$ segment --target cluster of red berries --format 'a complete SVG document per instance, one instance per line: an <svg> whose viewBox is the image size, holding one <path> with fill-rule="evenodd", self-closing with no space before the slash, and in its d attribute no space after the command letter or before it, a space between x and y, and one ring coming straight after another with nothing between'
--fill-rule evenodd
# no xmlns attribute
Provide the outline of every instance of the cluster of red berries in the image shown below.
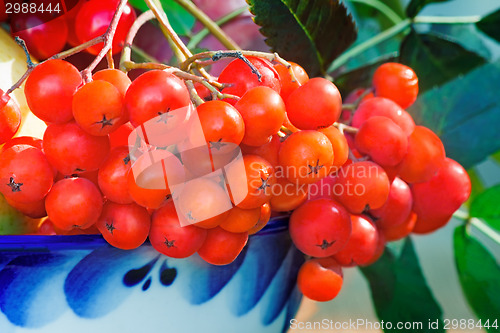
<svg viewBox="0 0 500 333"><path fill-rule="evenodd" d="M40 60L46 59L64 50L67 46L72 47L79 45L105 33L116 10L119 0L89 0L79 1L53 0L33 0L28 3L20 0L8 2L9 8L0 11L0 21L9 20L12 36L23 38L31 54ZM124 40L136 17L135 12L131 6L127 4L119 21L112 45L113 54L120 52ZM87 52L97 55L102 48L102 43L87 48Z"/></svg>
<svg viewBox="0 0 500 333"><path fill-rule="evenodd" d="M373 79L373 93L352 93L353 110L343 109L341 94L333 83L323 78L309 78L303 68L293 62L290 68L254 55L232 60L218 77L224 100L211 100L212 96L204 86L197 86L198 94L207 100L195 109L209 157L205 162L199 149L184 149L193 138L188 128L172 150L150 143L145 147L137 133L152 122L169 124L174 110L190 108L192 95L183 81L169 71L149 70L131 82L127 75L113 68L94 73L92 82L83 84L81 75L73 65L61 60L49 60L35 67L26 81L25 94L31 111L48 124L43 140L27 137L11 138L20 122L11 114L16 107L5 97L0 127L5 144L0 155L0 191L14 207L31 217L47 217L45 226L64 233L74 230L99 231L111 245L125 249L137 248L149 237L152 246L167 256L182 258L197 253L210 264L223 265L232 262L247 244L248 236L264 228L271 215L291 213L289 228L292 240L299 250L310 257L299 271L298 284L305 296L324 302L335 297L342 286L342 267L372 264L382 255L386 242L401 239L411 233L427 233L442 227L469 196L470 181L464 169L446 156L442 142L431 130L417 125L404 109L415 101L418 91L418 80L411 68L390 62L378 68ZM170 170L162 160L136 175L137 150L145 154L159 153L169 159ZM174 194L172 173L187 181L179 195ZM222 181L204 176L224 168ZM242 164L230 164L238 153Z"/></svg>

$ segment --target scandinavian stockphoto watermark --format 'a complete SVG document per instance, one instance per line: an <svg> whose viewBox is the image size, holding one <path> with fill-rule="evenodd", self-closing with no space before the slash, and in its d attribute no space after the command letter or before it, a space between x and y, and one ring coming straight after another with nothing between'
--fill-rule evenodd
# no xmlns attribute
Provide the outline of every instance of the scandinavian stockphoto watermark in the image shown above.
<svg viewBox="0 0 500 333"><path fill-rule="evenodd" d="M398 322L394 323L382 320L380 321L374 321L367 319L360 318L358 319L351 319L338 321L324 318L326 319L318 321L300 321L296 319L290 319L290 332L298 331L297 332L305 330L312 330L329 332L353 332L358 331L363 332L370 331L377 332L381 330L388 330L395 329L399 331L416 332L423 332L424 327L424 323L415 321L416 322ZM426 328L432 328L432 323L426 323Z"/></svg>
<svg viewBox="0 0 500 333"><path fill-rule="evenodd" d="M416 333L443 330L461 330L463 331L480 330L484 328L491 328L498 329L498 323L499 319L489 319L485 320L479 319L466 318L458 319L429 319L425 321L400 321L394 322L381 320L379 321L362 318L341 320L323 319L319 321L301 321L294 318L290 320L289 325L290 332L310 331L313 330L316 332L336 332L340 333L355 332L376 332L392 330L400 332Z"/></svg>

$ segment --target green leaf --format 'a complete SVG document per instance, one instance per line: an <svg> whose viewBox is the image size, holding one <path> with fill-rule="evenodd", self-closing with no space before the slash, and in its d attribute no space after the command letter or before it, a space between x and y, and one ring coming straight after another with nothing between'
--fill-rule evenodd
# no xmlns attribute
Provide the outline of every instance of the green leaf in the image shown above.
<svg viewBox="0 0 500 333"><path fill-rule="evenodd" d="M379 319L390 323L403 322L422 323L422 327L406 331L423 332L444 332L442 322L442 311L427 284L414 249L411 239L407 238L404 242L400 251L392 251L387 247L384 254L375 264L361 269L369 283L376 312ZM428 327L429 321L433 323L438 322L439 329L432 329ZM385 328L384 332L399 332L395 327L391 330Z"/></svg>
<svg viewBox="0 0 500 333"><path fill-rule="evenodd" d="M379 58L374 62L351 71L344 73L339 76L335 78L334 82L340 91L342 96L346 97L349 93L357 88L366 88L371 87L371 83L373 75L378 66L386 62L395 61L397 57L396 52Z"/></svg>
<svg viewBox="0 0 500 333"><path fill-rule="evenodd" d="M406 9L406 15L411 18L415 17L426 5L433 3L450 1L448 0L412 0L408 5Z"/></svg>
<svg viewBox="0 0 500 333"><path fill-rule="evenodd" d="M443 141L447 155L460 163L467 169L482 161L492 154L500 149L500 137L497 126L500 121L500 101L497 90L492 87L500 87L500 61L483 66L438 88L431 90L420 96L415 103L409 110L417 124L426 126L433 130Z"/></svg>
<svg viewBox="0 0 500 333"><path fill-rule="evenodd" d="M491 155L491 158L498 164L500 164L500 151L496 152L495 154Z"/></svg>
<svg viewBox="0 0 500 333"><path fill-rule="evenodd" d="M400 61L414 69L419 79L419 87L421 92L425 91L435 86L440 85L485 63L485 59L473 52L467 50L460 45L448 39L442 38L434 34L420 34L412 30L401 44L400 53Z"/></svg>
<svg viewBox="0 0 500 333"><path fill-rule="evenodd" d="M305 68L310 76L315 76L319 74L324 74L330 63L356 40L357 30L351 15L347 13L346 7L338 0L247 0L251 11L255 16L254 21L261 27L260 32L267 37L266 42L272 49L286 59L298 63Z"/></svg>
<svg viewBox="0 0 500 333"><path fill-rule="evenodd" d="M484 17L477 23L476 24L477 28L479 29L490 37L494 39L498 42L500 42L500 31L499 27L500 23L500 9Z"/></svg>
<svg viewBox="0 0 500 333"><path fill-rule="evenodd" d="M470 207L471 202L480 194L484 191L485 187L482 180L477 168L471 168L467 170L467 172L471 181L471 194L469 199L466 203L467 206Z"/></svg>
<svg viewBox="0 0 500 333"><path fill-rule="evenodd" d="M455 229L454 238L455 260L460 282L463 291L469 304L474 312L481 320L483 324L489 319L490 325L497 318L500 312L500 268L498 263L488 251L475 239L467 233L465 226L460 226ZM491 327L486 329L487 332L498 332L498 329Z"/></svg>
<svg viewBox="0 0 500 333"><path fill-rule="evenodd" d="M471 217L475 217L480 218L486 221L489 225L491 227L500 232L500 184L489 188L480 194L475 197L471 204L469 213Z"/></svg>
<svg viewBox="0 0 500 333"><path fill-rule="evenodd" d="M194 17L174 0L160 0L160 1L165 12L167 13L170 24L177 34L182 35L189 35L196 21ZM129 0L128 2L134 7L138 9L143 12L149 9L144 0Z"/></svg>

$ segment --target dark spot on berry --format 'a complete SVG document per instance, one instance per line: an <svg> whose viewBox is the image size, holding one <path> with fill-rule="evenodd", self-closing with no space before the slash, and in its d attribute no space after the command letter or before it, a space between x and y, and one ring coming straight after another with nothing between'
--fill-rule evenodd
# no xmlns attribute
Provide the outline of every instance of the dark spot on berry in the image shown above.
<svg viewBox="0 0 500 333"><path fill-rule="evenodd" d="M321 244L317 244L315 245L319 247L323 250L324 250L328 249L331 246L337 241L335 240L331 241L333 242L328 242L328 241L324 239Z"/></svg>
<svg viewBox="0 0 500 333"><path fill-rule="evenodd" d="M23 184L24 183L19 183L15 182L14 177L10 177L9 182L9 183L5 184L11 188L12 192L21 192L21 187Z"/></svg>

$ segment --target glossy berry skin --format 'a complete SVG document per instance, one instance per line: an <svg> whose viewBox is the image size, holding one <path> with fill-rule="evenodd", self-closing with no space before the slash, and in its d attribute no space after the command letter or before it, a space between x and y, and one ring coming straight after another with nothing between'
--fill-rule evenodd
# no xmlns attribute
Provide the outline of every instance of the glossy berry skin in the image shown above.
<svg viewBox="0 0 500 333"><path fill-rule="evenodd" d="M307 255L320 258L333 255L339 251L346 245L351 233L351 222L349 214L342 206L331 199L322 198L315 200L306 202L298 208L293 211L290 218L289 228L291 237L296 247L301 251Z"/></svg>
<svg viewBox="0 0 500 333"><path fill-rule="evenodd" d="M74 228L86 229L96 223L102 211L103 203L103 198L100 192L92 182L84 178L67 178L57 181L46 198L45 204L48 216L57 228L66 230L70 230Z"/></svg>
<svg viewBox="0 0 500 333"><path fill-rule="evenodd" d="M394 166L401 162L408 150L408 138L401 128L388 117L375 116L366 120L360 127L355 137L355 146L358 151L371 157L373 161L383 166Z"/></svg>
<svg viewBox="0 0 500 333"><path fill-rule="evenodd" d="M98 170L98 181L99 187L103 194L107 199L120 204L128 204L133 202L133 200L129 193L128 188L127 176L131 167L132 161L130 161L129 152L129 148L126 146L121 146L112 149L106 159Z"/></svg>
<svg viewBox="0 0 500 333"><path fill-rule="evenodd" d="M400 126L404 133L408 136L412 133L415 128L415 124L410 114L403 109L396 103L389 99L381 97L374 97L361 102L355 112L352 119L352 126L359 128L367 119L376 116L382 116L387 117L394 121L398 125Z"/></svg>
<svg viewBox="0 0 500 333"><path fill-rule="evenodd" d="M299 65L293 62L289 62L293 71L296 80L292 82L292 77L290 74L289 69L282 64L281 63L274 65L274 67L278 73L281 83L281 89L280 94L284 101L286 101L289 95L296 89L307 82L309 79L307 72Z"/></svg>
<svg viewBox="0 0 500 333"><path fill-rule="evenodd" d="M170 201L155 211L152 217L152 222L149 235L149 239L153 247L159 252L167 256L174 258L186 258L197 252L203 244L206 238L207 230L191 225L185 226L181 226L173 202Z"/></svg>
<svg viewBox="0 0 500 333"><path fill-rule="evenodd" d="M378 247L379 239L378 232L375 225L366 217L358 215L351 215L352 229L352 233L347 243L339 252L334 255L334 258L340 265L349 267L358 265L362 266L368 264L374 256Z"/></svg>
<svg viewBox="0 0 500 333"><path fill-rule="evenodd" d="M32 203L42 200L47 194L51 188L53 183L53 171L44 154L40 149L24 144L20 144L11 147L3 151L0 155L0 192L7 198L11 200L23 203Z"/></svg>
<svg viewBox="0 0 500 333"><path fill-rule="evenodd" d="M90 0L80 0L71 8L67 8L68 10L64 15L66 20L68 31L67 41L70 46L74 47L79 45L80 41L78 37L77 38L75 23L76 17L79 11L83 5L84 4Z"/></svg>
<svg viewBox="0 0 500 333"><path fill-rule="evenodd" d="M388 98L399 104L402 108L406 109L414 103L417 97L419 89L418 86L418 78L415 72L410 67L397 63L385 63L377 68L374 74L372 83L375 90L375 95L378 96Z"/></svg>
<svg viewBox="0 0 500 333"><path fill-rule="evenodd" d="M4 94L4 93L0 88L0 144L4 143L11 139L15 134L19 128L21 121L21 113L17 102L8 95Z"/></svg>
<svg viewBox="0 0 500 333"><path fill-rule="evenodd" d="M197 252L202 259L211 264L216 265L227 265L234 261L241 252L248 241L248 232L240 233L232 233L219 227L217 227L207 231L207 235L205 241L201 247Z"/></svg>
<svg viewBox="0 0 500 333"><path fill-rule="evenodd" d="M124 103L131 124L136 127L148 120L171 110L173 110L190 105L190 98L188 90L182 81L173 75L160 70L153 70L145 73L136 78L129 87L125 96Z"/></svg>
<svg viewBox="0 0 500 333"><path fill-rule="evenodd" d="M73 95L82 83L82 79L78 69L68 62L56 59L57 60L49 60L36 66L34 70L30 73L25 85L25 93L28 105L30 109L37 117L46 122L53 123L62 123L70 121L73 117L72 106Z"/></svg>
<svg viewBox="0 0 500 333"><path fill-rule="evenodd" d="M6 196L5 199L9 205L13 207L24 215L34 219L42 218L47 216L45 205L45 197L41 200L33 202L21 202L10 199Z"/></svg>
<svg viewBox="0 0 500 333"><path fill-rule="evenodd" d="M62 51L67 41L68 33L68 29L66 21L62 16L56 18L57 13L41 12L31 13L19 13L13 14L10 23L12 35L19 37L24 40L29 51L37 60L44 60ZM41 1L36 1L32 2L38 6L47 6L47 2Z"/></svg>
<svg viewBox="0 0 500 333"><path fill-rule="evenodd" d="M279 163L283 170L283 175L291 182L299 184L311 184L327 176L333 163L334 155L332 145L327 136L319 132L310 130L304 130L290 135L281 145L279 153Z"/></svg>
<svg viewBox="0 0 500 333"><path fill-rule="evenodd" d="M221 224L220 222L220 227L225 230L235 233L247 232L255 226L259 220L261 213L261 208L259 207L251 209L242 209L236 206L229 211L229 213L225 219Z"/></svg>
<svg viewBox="0 0 500 333"><path fill-rule="evenodd" d="M377 225L381 228L390 228L401 224L406 221L412 210L413 200L412 194L409 186L404 181L397 177L396 177L391 184L389 195L387 200L381 208L370 210L370 214L376 218Z"/></svg>
<svg viewBox="0 0 500 333"><path fill-rule="evenodd" d="M360 214L367 209L375 209L381 207L386 201L389 195L390 186L388 178L384 170L378 165L369 161L363 161L350 164L340 170L337 175L337 187L334 193L336 199L348 209L353 214Z"/></svg>
<svg viewBox="0 0 500 333"><path fill-rule="evenodd" d="M274 169L270 163L261 157L256 155L244 155L243 160L245 170L244 174L239 165L233 163L226 168L226 179L228 179L231 190L231 201L237 206L244 209L258 208L270 200L272 193L272 186L276 183L276 178L274 174ZM246 185L247 191L243 191Z"/></svg>
<svg viewBox="0 0 500 333"><path fill-rule="evenodd" d="M308 191L307 185L298 185L294 183L289 182L285 177L278 177L276 182L272 188L272 194L270 202L272 210L276 212L285 212L294 210L306 201L308 196Z"/></svg>
<svg viewBox="0 0 500 333"><path fill-rule="evenodd" d="M387 242L399 240L408 236L413 230L415 226L417 219L417 215L413 212L411 212L404 222L398 225L385 228L379 228L380 232L385 238Z"/></svg>
<svg viewBox="0 0 500 333"><path fill-rule="evenodd" d="M455 211L469 198L471 191L471 181L465 169L458 163L450 158L446 158L443 165L429 181L423 183L413 184L411 188L414 199L413 211L417 214L417 221L413 232L422 234L431 232L445 225Z"/></svg>
<svg viewBox="0 0 500 333"><path fill-rule="evenodd" d="M236 59L230 62L222 71L219 76L218 81L228 85L221 92L241 97L250 89L260 86L265 86L271 88L279 94L281 87L279 75L272 65L268 60L256 57L249 56L247 59L257 70L261 76L260 81L257 74L253 73L251 68L242 59ZM227 102L234 104L236 101L232 99L228 99Z"/></svg>
<svg viewBox="0 0 500 333"><path fill-rule="evenodd" d="M0 149L0 153L13 146L16 145L22 144L27 145L43 150L43 141L40 139L34 137L28 136L19 136L11 139L6 142Z"/></svg>
<svg viewBox="0 0 500 333"><path fill-rule="evenodd" d="M148 236L151 223L151 217L146 209L134 203L128 204L118 204L110 201L106 201L96 225L100 232L109 244L117 248L128 250L137 248L144 243Z"/></svg>
<svg viewBox="0 0 500 333"><path fill-rule="evenodd" d="M84 172L97 170L105 160L110 150L110 145L108 136L92 136L79 127L75 122L69 122L64 124L52 124L47 127L43 137L44 145L44 150L48 160L58 171L65 175L70 175Z"/></svg>
<svg viewBox="0 0 500 333"><path fill-rule="evenodd" d="M118 90L122 96L125 96L127 90L131 83L130 79L125 72L117 69L112 69L108 68L98 71L92 75L93 80L99 80L106 81L114 85Z"/></svg>
<svg viewBox="0 0 500 333"><path fill-rule="evenodd" d="M198 227L210 229L217 226L226 219L232 206L230 200L229 196L223 184L218 183L216 179L202 178L197 178L186 182L180 193L174 193L174 196L179 195L176 204L179 216L182 225L192 224Z"/></svg>
<svg viewBox="0 0 500 333"><path fill-rule="evenodd" d="M250 146L242 144L240 146L242 153L246 155L257 155L263 158L269 162L275 168L279 163L278 159L280 147L281 147L281 142L280 138L277 134L273 134L270 141L260 146Z"/></svg>
<svg viewBox="0 0 500 333"><path fill-rule="evenodd" d="M333 160L333 164L330 172L332 173L337 171L340 167L344 165L348 159L349 152L349 148L346 137L334 126L328 126L330 127L318 129L318 131L326 135L332 145L334 156Z"/></svg>
<svg viewBox="0 0 500 333"><path fill-rule="evenodd" d="M218 100L214 100L202 104L196 109L203 131L203 133L208 144L220 142L229 142L238 145L241 143L245 133L245 126L244 121L240 113L231 104Z"/></svg>
<svg viewBox="0 0 500 333"><path fill-rule="evenodd" d="M118 5L118 0L108 0L104 1L98 0L91 0L83 5L76 16L75 21L75 28L77 37L81 43L88 41L105 33L112 20L115 11ZM123 47L126 36L136 17L135 13L131 6L127 4L124 9L119 21L113 40L112 47L113 54L119 53ZM93 55L97 55L103 46L103 42L90 47L86 50Z"/></svg>
<svg viewBox="0 0 500 333"><path fill-rule="evenodd" d="M343 275L341 266L332 258L328 257L329 258L316 258L307 260L301 267L298 273L297 282L298 287L304 296L315 301L324 302L334 299L340 291L343 283Z"/></svg>
<svg viewBox="0 0 500 333"><path fill-rule="evenodd" d="M255 234L261 230L266 226L270 219L271 215L271 210L270 205L267 201L267 203L263 204L260 209L260 216L258 221L255 226L251 228L248 232L249 235Z"/></svg>
<svg viewBox="0 0 500 333"><path fill-rule="evenodd" d="M332 82L320 77L311 79L290 94L286 101L286 107L288 118L293 125L298 128L304 130L314 130L330 126L339 119L342 109L342 101L340 93L336 86Z"/></svg>
<svg viewBox="0 0 500 333"><path fill-rule="evenodd" d="M445 158L445 150L443 144L438 136L429 129L423 126L416 126L414 132L410 135L408 145L408 151L401 163L399 174L400 178L409 183L414 183L429 181L441 167L443 165Z"/></svg>
<svg viewBox="0 0 500 333"><path fill-rule="evenodd" d="M153 188L147 188L139 186L133 174L132 170L130 170L127 175L128 192L132 199L138 204L144 207L151 209L157 209L168 200L170 194L170 190L166 187L165 189ZM148 176L147 180L151 183L159 183L162 181L165 183L164 175L162 174L154 173L152 176L150 172L145 172Z"/></svg>
<svg viewBox="0 0 500 333"><path fill-rule="evenodd" d="M242 117L245 125L245 131L242 143L252 146L260 146L270 141L272 135L276 134L281 127L285 118L285 105L279 93L268 87L256 87L247 91L235 105Z"/></svg>
<svg viewBox="0 0 500 333"><path fill-rule="evenodd" d="M116 130L109 134L109 136L111 148L114 148L120 146L124 146L129 144L128 140L130 135L134 129L134 127L128 122L126 122L126 123L119 126Z"/></svg>
<svg viewBox="0 0 500 333"><path fill-rule="evenodd" d="M117 129L122 123L121 119L123 111L123 96L114 85L108 82L100 80L95 80L86 84L76 91L73 97L72 107L75 120L81 128L91 135L98 136L105 136Z"/></svg>

